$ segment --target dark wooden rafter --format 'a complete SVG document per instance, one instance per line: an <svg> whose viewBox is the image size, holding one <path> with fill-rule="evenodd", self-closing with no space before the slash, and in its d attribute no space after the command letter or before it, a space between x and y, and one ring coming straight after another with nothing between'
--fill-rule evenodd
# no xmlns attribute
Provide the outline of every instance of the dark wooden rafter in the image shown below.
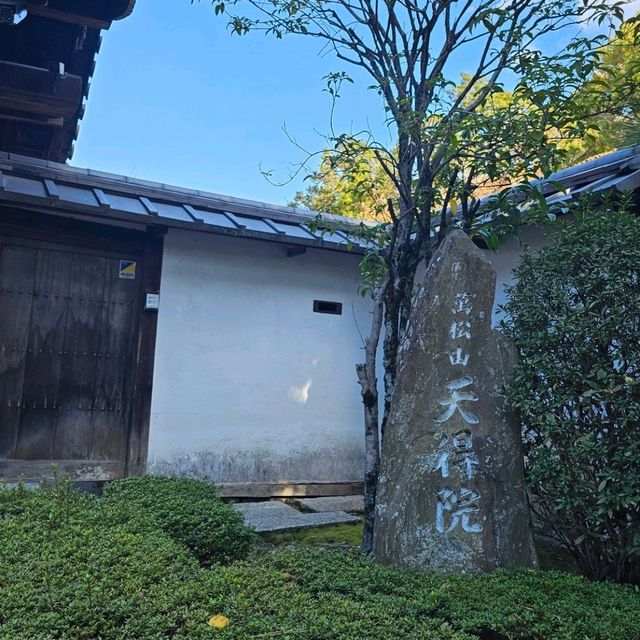
<svg viewBox="0 0 640 640"><path fill-rule="evenodd" d="M108 29L112 21L122 19L131 13L135 4L135 0L94 0L90 2L83 0L49 0L45 3L39 2L27 2L27 12L32 14L59 21L99 29Z"/></svg>
<svg viewBox="0 0 640 640"><path fill-rule="evenodd" d="M71 157L79 123L84 111L84 104L100 44L100 31L109 28L112 22L128 15L133 10L134 0L52 0L38 2L34 1L24 3L27 10L27 16L17 25L0 24L0 150L61 162Z"/></svg>
<svg viewBox="0 0 640 640"><path fill-rule="evenodd" d="M27 12L32 15L50 19L71 24L84 26L95 29L108 29L111 24L111 20L100 19L85 15L58 10L47 5L29 4L27 8Z"/></svg>
<svg viewBox="0 0 640 640"><path fill-rule="evenodd" d="M17 119L43 118L58 119L62 118L67 119L74 116L82 99L83 82L81 77L70 74L60 74L59 72L0 60L0 114L9 119L15 114Z"/></svg>

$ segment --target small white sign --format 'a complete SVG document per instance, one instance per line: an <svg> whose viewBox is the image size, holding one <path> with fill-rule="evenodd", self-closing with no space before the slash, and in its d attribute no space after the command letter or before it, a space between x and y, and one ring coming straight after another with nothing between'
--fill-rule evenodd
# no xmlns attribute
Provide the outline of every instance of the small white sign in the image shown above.
<svg viewBox="0 0 640 640"><path fill-rule="evenodd" d="M146 293L145 306L145 310L159 310L159 303L160 297L158 293Z"/></svg>

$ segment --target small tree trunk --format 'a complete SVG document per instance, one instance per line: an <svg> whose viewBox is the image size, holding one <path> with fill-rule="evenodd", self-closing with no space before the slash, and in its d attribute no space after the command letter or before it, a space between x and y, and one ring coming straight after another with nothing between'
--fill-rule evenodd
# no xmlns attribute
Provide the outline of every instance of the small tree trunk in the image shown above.
<svg viewBox="0 0 640 640"><path fill-rule="evenodd" d="M365 343L365 362L356 366L357 375L361 390L364 412L365 436L364 502L365 516L363 539L361 549L363 553L370 554L373 549L373 542L377 485L380 466L379 415L378 382L376 372L376 365L377 349L380 338L384 306L383 301L385 291L389 282L388 276L378 288L374 298L374 304L372 322L370 334Z"/></svg>
<svg viewBox="0 0 640 640"><path fill-rule="evenodd" d="M364 505L365 519L361 551L368 554L373 551L373 541L377 487L380 465L379 427L378 423L379 417L379 406L377 388L377 379L374 372L372 381L367 369L367 364L361 364L356 367L361 386L364 409L365 439Z"/></svg>

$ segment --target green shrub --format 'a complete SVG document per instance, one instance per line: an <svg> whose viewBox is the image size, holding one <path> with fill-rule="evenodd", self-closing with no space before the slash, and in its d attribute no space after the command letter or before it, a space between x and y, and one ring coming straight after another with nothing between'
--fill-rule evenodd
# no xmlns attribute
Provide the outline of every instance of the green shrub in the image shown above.
<svg viewBox="0 0 640 640"><path fill-rule="evenodd" d="M82 495L65 485L47 490L0 492L0 640L188 640L277 638L283 640L634 640L640 639L640 596L627 586L594 583L566 574L532 571L500 572L487 576L448 576L400 571L376 565L357 553L305 549L281 550L231 564L203 568L185 547L160 531L153 520L131 518L115 504ZM213 629L206 623L214 615L227 616L230 625L223 629Z"/></svg>
<svg viewBox="0 0 640 640"><path fill-rule="evenodd" d="M581 577L562 573L527 570L480 575L441 576L427 573L404 572L377 565L356 552L299 548L266 554L251 562L236 563L216 571L211 577L211 587L218 594L219 610L232 621L220 638L282 637L288 640L312 639L361 640L445 640L638 640L640 636L640 596L632 587L591 582Z"/></svg>
<svg viewBox="0 0 640 640"><path fill-rule="evenodd" d="M528 480L534 510L543 523L550 526L589 577L640 583L640 220L620 206L595 207L584 203L575 223L562 226L549 246L535 255L526 255L515 271L517 283L507 291L511 297L505 307L508 316L503 328L519 347L520 359L507 390L511 403L521 411Z"/></svg>
<svg viewBox="0 0 640 640"><path fill-rule="evenodd" d="M108 505L116 505L154 520L165 534L187 546L198 560L204 564L226 562L246 556L256 540L254 532L243 524L243 516L217 497L215 489L212 485L193 479L145 476L113 481L106 486L102 500Z"/></svg>
<svg viewBox="0 0 640 640"><path fill-rule="evenodd" d="M161 533L155 523L142 519L132 520L112 508L108 509L96 498L72 489L69 484L63 483L50 488L31 490L0 490L0 639L5 640L117 640L148 640L172 637L184 624L184 620L194 601L207 599L199 594L206 576L188 549ZM118 524L120 519L129 520L129 524Z"/></svg>
<svg viewBox="0 0 640 640"><path fill-rule="evenodd" d="M52 527L59 523L64 523L73 518L82 519L91 513L97 502L97 498L92 494L75 490L69 480L62 480L40 489L28 489L21 483L14 488L8 489L0 483L0 519L7 519L17 516L24 516L28 521L50 522Z"/></svg>

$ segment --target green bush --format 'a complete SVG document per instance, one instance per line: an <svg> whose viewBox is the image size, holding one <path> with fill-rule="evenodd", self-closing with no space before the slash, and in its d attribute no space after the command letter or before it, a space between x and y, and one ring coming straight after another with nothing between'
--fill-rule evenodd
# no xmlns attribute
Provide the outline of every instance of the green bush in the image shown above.
<svg viewBox="0 0 640 640"><path fill-rule="evenodd" d="M92 496L77 491L63 483L50 488L31 490L0 490L0 639L5 640L112 640L147 640L172 637L184 624L184 619L193 602L199 599L204 576L203 571L187 549L159 531L155 523L141 519L133 520ZM129 520L129 524L120 524L117 520Z"/></svg>
<svg viewBox="0 0 640 640"><path fill-rule="evenodd" d="M489 638L493 640L572 640L576 639L593 640L617 639L632 640L640 638L640 595L630 587L595 583L566 573L523 570L510 572L500 571L487 575L440 575L418 572L403 572L373 564L369 559L355 553L308 550L303 552L282 551L266 559L265 563L287 572L300 587L313 594L332 594L385 610L391 619L420 621L428 617L472 637ZM409 625L406 630L411 638L414 628ZM406 637L399 630L394 637Z"/></svg>
<svg viewBox="0 0 640 640"><path fill-rule="evenodd" d="M365 640L638 640L640 636L640 597L632 587L591 582L581 577L561 573L526 570L480 575L441 576L427 573L404 572L377 565L357 552L306 549L280 550L255 559L222 567L211 574L210 586L221 611L232 623L218 635L222 638L245 639L271 636L288 640ZM184 631L198 630L198 616L194 616Z"/></svg>
<svg viewBox="0 0 640 640"><path fill-rule="evenodd" d="M187 546L198 560L204 564L226 562L246 556L256 540L255 532L243 524L243 516L217 497L215 489L212 485L197 480L185 478L169 478L153 476L142 476L113 481L105 487L102 500L108 505L117 505L154 520L165 534Z"/></svg>
<svg viewBox="0 0 640 640"><path fill-rule="evenodd" d="M8 489L0 483L0 520L19 516L23 516L27 521L48 522L54 527L57 523L63 523L73 518L82 519L88 517L97 503L96 497L89 493L75 490L69 481L63 480L41 489L27 489L24 485L20 484L14 488Z"/></svg>
<svg viewBox="0 0 640 640"><path fill-rule="evenodd" d="M550 246L533 255L526 255L515 271L517 282L509 290L504 330L516 343L521 356L507 390L511 403L521 411L528 480L534 510L543 523L549 526L575 558L584 573L593 578L640 583L640 219L626 211L624 206L607 204L597 207L584 203L575 223L562 225Z"/></svg>
<svg viewBox="0 0 640 640"><path fill-rule="evenodd" d="M185 640L277 638L283 640L638 640L640 636L640 596L629 587L595 583L567 574L534 571L500 572L486 576L444 576L400 571L376 565L357 553L296 549L256 555L245 561L203 568L185 547L160 531L153 520L134 519L114 505L62 486L44 490L0 492L0 640ZM211 628L207 622L215 615L227 616L230 625L222 629Z"/></svg>

